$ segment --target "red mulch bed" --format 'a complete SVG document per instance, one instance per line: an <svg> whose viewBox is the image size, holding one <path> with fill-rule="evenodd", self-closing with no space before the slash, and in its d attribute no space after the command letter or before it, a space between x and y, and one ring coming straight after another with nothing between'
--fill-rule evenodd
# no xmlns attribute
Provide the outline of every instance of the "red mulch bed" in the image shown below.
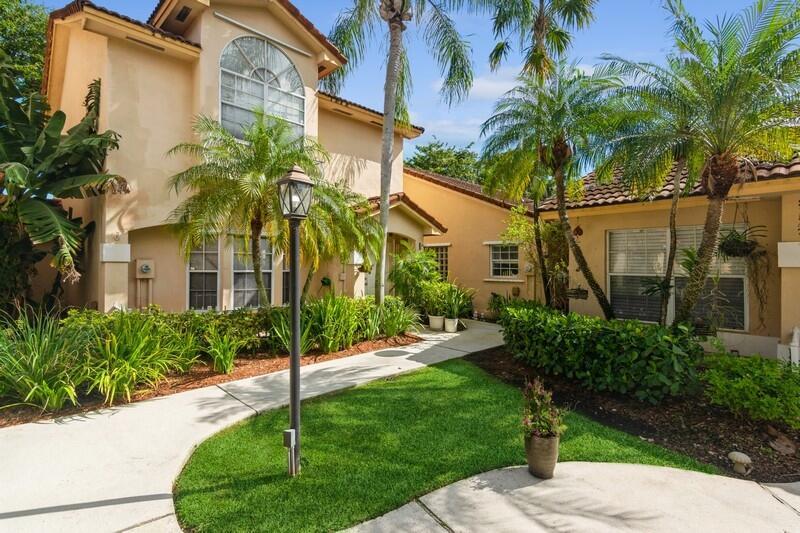
<svg viewBox="0 0 800 533"><path fill-rule="evenodd" d="M502 346L469 355L464 358L506 382L521 388L527 380L539 377L548 389L553 390L553 398L559 405L576 411L606 425L619 429L706 463L714 464L728 475L757 481L786 483L800 480L800 431L737 417L725 409L711 405L700 395L673 400L654 406L624 396L590 391L573 381L561 376L551 376L531 367L516 359ZM740 476L733 472L727 454L735 450L747 454L753 461L753 471L747 476ZM793 454L782 454L769 445L780 434L796 447Z"/></svg>
<svg viewBox="0 0 800 533"><path fill-rule="evenodd" d="M276 355L258 354L254 356L239 356L234 362L235 368L231 374L217 374L207 362L198 362L188 373L171 375L154 389L141 389L133 395L132 402L179 393L194 389L267 374L289 369L289 355ZM61 410L56 413L43 413L40 409L29 406L19 406L0 409L0 428L37 421L78 414L104 407L102 397L94 395L80 398L81 405ZM378 350L409 345L421 341L419 337L407 334L391 338L362 342L342 351L325 354L312 352L300 358L302 366L333 360ZM121 399L117 405L128 403Z"/></svg>

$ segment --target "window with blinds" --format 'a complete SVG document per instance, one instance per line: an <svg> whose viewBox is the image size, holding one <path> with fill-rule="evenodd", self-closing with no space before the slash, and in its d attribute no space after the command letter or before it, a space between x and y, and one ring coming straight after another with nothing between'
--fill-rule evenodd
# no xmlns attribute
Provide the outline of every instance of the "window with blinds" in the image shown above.
<svg viewBox="0 0 800 533"><path fill-rule="evenodd" d="M219 259L218 241L214 239L208 239L199 246L191 250L188 267L189 271L188 277L189 279L188 308L194 310L216 309L218 305L218 281Z"/></svg>
<svg viewBox="0 0 800 533"><path fill-rule="evenodd" d="M261 237L260 250L262 277L266 289L268 301L262 303L256 283L256 276L253 270L252 252L251 248L244 238L239 236L234 237L233 258L233 308L256 307L269 304L271 300L272 274L272 252L266 237Z"/></svg>
<svg viewBox="0 0 800 533"><path fill-rule="evenodd" d="M608 231L608 282L611 304L617 317L657 322L660 317L660 294L646 295L646 291L653 283L662 279L665 271L669 242L669 230L665 228L651 228ZM706 288L694 311L696 316L706 318L713 314L718 326L724 329L741 330L746 329L747 290L746 265L742 258L717 258L713 262ZM688 273L680 266L684 250L699 247L703 231L702 226L678 227L677 235L678 251L674 270L673 297L670 301L669 316L674 316L674 308L680 305L682 292L686 285ZM724 224L720 231L725 232L734 226ZM745 226L737 225L737 229L743 230Z"/></svg>
<svg viewBox="0 0 800 533"><path fill-rule="evenodd" d="M290 123L298 136L304 135L305 99L303 82L295 66L281 50L265 40L250 36L236 38L228 44L223 51L220 62L220 79L221 121L227 130L239 138L243 136L244 128L253 121L255 108L262 108L268 114L282 118Z"/></svg>

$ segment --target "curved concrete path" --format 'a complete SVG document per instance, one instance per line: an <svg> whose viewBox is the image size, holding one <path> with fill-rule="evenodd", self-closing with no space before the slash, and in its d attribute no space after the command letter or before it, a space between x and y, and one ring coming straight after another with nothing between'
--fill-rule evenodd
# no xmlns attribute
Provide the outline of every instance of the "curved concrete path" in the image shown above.
<svg viewBox="0 0 800 533"><path fill-rule="evenodd" d="M43 532L180 531L174 516L172 484L195 446L222 429L263 411L285 406L288 402L288 371L276 373L57 420L0 429L0 532ZM421 333L424 341L410 346L383 350L302 367L302 397L307 398L413 370L502 344L499 328L492 324L468 321L469 329L459 334Z"/></svg>
<svg viewBox="0 0 800 533"><path fill-rule="evenodd" d="M664 532L779 533L800 531L800 508L794 508L759 484L748 481L669 468L626 464L569 462L558 464L555 479L539 480L528 473L526 467L514 467L486 472L442 488L383 516L348 530L352 533L521 532L613 532L630 531L656 533ZM791 485L776 490L791 493Z"/></svg>

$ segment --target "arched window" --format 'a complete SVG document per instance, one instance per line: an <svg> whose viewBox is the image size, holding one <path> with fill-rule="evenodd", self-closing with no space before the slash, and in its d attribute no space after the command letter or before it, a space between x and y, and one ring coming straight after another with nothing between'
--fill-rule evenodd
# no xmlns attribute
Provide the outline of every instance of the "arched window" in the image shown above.
<svg viewBox="0 0 800 533"><path fill-rule="evenodd" d="M221 122L230 132L240 138L243 133L243 127L251 123L254 116L253 110L260 107L268 114L283 118L294 126L298 135L302 135L304 130L305 99L303 82L295 66L281 50L263 39L248 36L238 38L229 43L223 51L220 62L221 76Z"/></svg>

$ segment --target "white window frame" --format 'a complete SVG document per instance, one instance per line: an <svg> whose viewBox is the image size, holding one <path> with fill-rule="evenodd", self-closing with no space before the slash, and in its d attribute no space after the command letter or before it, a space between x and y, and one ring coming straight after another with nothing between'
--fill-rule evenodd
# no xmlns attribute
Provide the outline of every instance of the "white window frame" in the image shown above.
<svg viewBox="0 0 800 533"><path fill-rule="evenodd" d="M213 310L217 311L220 309L221 295L221 268L222 254L221 239L217 237L217 270L215 271L198 270L192 271L190 259L186 261L186 275L185 279L186 285L186 295L185 306L186 310L198 312L203 312L209 310L208 308L202 309L191 309L191 288L190 281L192 273L209 273L213 272L217 274L216 300L216 304Z"/></svg>
<svg viewBox="0 0 800 533"><path fill-rule="evenodd" d="M451 243L433 243L431 244L425 244L424 249L433 251L438 265L439 265L439 270L440 276L442 273L441 265L439 262L439 249L444 249L446 256L445 260L446 262L446 271L443 280L448 280L450 272L449 265L450 265L449 248L451 247Z"/></svg>
<svg viewBox="0 0 800 533"><path fill-rule="evenodd" d="M500 241L487 241L483 243L488 246L489 256L489 275L488 280L507 281L519 281L519 276L522 269L520 255L519 244ZM495 246L504 247L517 247L517 274L506 276L494 275L494 266L493 249Z"/></svg>
<svg viewBox="0 0 800 533"><path fill-rule="evenodd" d="M306 135L307 111L307 104L305 90L306 85L301 73L296 64L283 49L285 45L265 36L252 31L257 35L239 35L229 41L222 48L217 64L218 84L217 82L218 94L218 118L221 125L223 116L222 111L224 105L228 105L251 113L254 109L248 109L233 103L223 102L222 93L223 88L222 84L223 72L235 76L244 78L250 81L257 81L222 67L222 54L235 40L245 37L250 37L262 41L267 45L272 46L280 50L295 70L303 85L303 89L302 94L291 93L278 87L271 87L271 88L293 96L299 98L302 104L303 123L302 124L284 117L280 117L289 123L301 128L301 135ZM266 88L268 84L264 82L265 88L263 105L265 113L269 114L269 110L266 109L267 97L268 92Z"/></svg>
<svg viewBox="0 0 800 533"><path fill-rule="evenodd" d="M668 228L618 228L606 230L605 248L606 270L606 292L610 303L611 299L611 276L623 277L627 276L636 277L643 277L647 274L630 274L611 272L610 249L610 238L612 232L621 232L647 230L662 229L665 236L667 258L669 253L670 233ZM720 275L720 278L743 279L743 318L744 325L743 329L717 328L721 331L740 333L750 332L750 290L747 272L743 274L730 274ZM675 307L676 299L675 294L676 278L687 277L679 274L683 272L679 264L681 258L677 253L675 258L676 264L674 268L671 282L672 286L668 305L667 322L671 323L674 319L676 311ZM678 229L697 228L703 228L697 224L687 226L678 226ZM651 276L663 278L663 272ZM719 231L723 231L725 226L730 226L730 224L723 224ZM649 321L642 321L649 323L656 323Z"/></svg>
<svg viewBox="0 0 800 533"><path fill-rule="evenodd" d="M253 273L253 270L247 270L235 269L236 239L244 239L244 235L229 234L230 244L229 264L231 273L230 280L230 298L229 296L230 309L256 309L251 307L237 307L235 304L235 275L245 273ZM271 246L268 241L270 248L270 261L269 270L264 269L262 263L262 275L268 272L270 273L270 282L269 291L270 305L273 305L276 300L275 291L275 277L274 272L275 256ZM266 237L262 234L262 238Z"/></svg>

